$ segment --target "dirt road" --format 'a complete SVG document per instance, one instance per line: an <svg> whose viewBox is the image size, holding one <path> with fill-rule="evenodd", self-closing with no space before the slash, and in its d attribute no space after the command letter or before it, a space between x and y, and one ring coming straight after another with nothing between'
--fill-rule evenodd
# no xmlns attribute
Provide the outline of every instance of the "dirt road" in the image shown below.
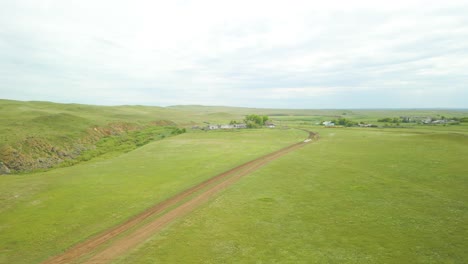
<svg viewBox="0 0 468 264"><path fill-rule="evenodd" d="M241 165L198 184L148 209L125 222L71 248L62 254L51 258L42 264L56 264L84 262L85 263L106 263L119 256L143 242L155 234L168 224L192 211L198 206L208 200L217 193L237 181L242 177L249 174L270 162L309 143L307 140L292 145ZM154 217L166 211L168 211L148 223L143 223L149 218ZM309 131L309 139L317 139L318 135Z"/></svg>

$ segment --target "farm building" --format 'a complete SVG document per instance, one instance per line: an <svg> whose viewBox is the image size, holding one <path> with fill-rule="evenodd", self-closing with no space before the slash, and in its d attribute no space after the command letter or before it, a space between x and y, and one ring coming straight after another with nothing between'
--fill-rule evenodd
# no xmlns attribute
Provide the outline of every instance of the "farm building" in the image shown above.
<svg viewBox="0 0 468 264"><path fill-rule="evenodd" d="M207 126L208 131L209 130L224 129L238 129L247 128L246 124L227 124L215 125L211 124Z"/></svg>
<svg viewBox="0 0 468 264"><path fill-rule="evenodd" d="M373 125L371 124L370 124L361 123L357 125L360 127L373 127Z"/></svg>
<svg viewBox="0 0 468 264"><path fill-rule="evenodd" d="M246 124L242 123L240 124L236 124L232 125L234 126L234 128L242 129L243 128L247 128Z"/></svg>
<svg viewBox="0 0 468 264"><path fill-rule="evenodd" d="M325 121L321 123L323 124L321 125L328 126L326 127L330 126L334 126L335 124L331 121Z"/></svg>

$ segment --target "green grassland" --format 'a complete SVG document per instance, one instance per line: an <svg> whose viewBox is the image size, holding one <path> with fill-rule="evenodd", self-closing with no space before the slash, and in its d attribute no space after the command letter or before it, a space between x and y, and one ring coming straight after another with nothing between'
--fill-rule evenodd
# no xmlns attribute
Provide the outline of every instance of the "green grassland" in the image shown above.
<svg viewBox="0 0 468 264"><path fill-rule="evenodd" d="M154 107L144 106L100 106L0 100L0 151L7 152L14 148L18 153L32 153L31 158L41 159L42 151L33 152L38 148L73 152L78 149L80 155L63 163L72 166L20 174L0 175L0 263L38 263L91 236L122 222L148 207L221 172L305 138L306 132L293 128L302 128L320 133L320 140L287 155L246 177L188 216L174 223L141 247L119 259L117 263L467 263L468 233L468 168L465 161L468 156L468 124L450 125L425 125L411 124L374 128L322 128L317 122L343 117L353 121L375 123L378 118L403 116L468 117L468 110L421 109L417 110L296 110L193 106ZM203 126L207 123L227 124L231 120L242 120L246 114L269 115L271 120L278 125L276 129L256 129L225 131L204 131L189 129L194 125ZM183 127L189 132L178 135Z"/></svg>
<svg viewBox="0 0 468 264"><path fill-rule="evenodd" d="M317 129L322 139L285 156L245 178L188 216L169 227L150 241L116 263L468 263L468 229L468 168L465 161L468 156L468 130L463 133L432 130L343 128L339 129Z"/></svg>
<svg viewBox="0 0 468 264"><path fill-rule="evenodd" d="M304 139L307 134L299 130L276 130L260 129L252 130L196 132L184 134L151 143L131 152L109 159L99 159L69 167L52 170L47 172L16 175L3 175L0 180L0 263L36 263L62 251L74 244L115 225L150 206L219 173L260 156Z"/></svg>

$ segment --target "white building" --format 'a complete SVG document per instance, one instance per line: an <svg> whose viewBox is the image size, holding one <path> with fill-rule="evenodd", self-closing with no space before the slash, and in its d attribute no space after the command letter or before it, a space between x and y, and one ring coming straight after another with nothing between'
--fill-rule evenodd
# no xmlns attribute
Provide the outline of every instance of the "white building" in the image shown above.
<svg viewBox="0 0 468 264"><path fill-rule="evenodd" d="M321 124L328 127L329 126L334 126L335 124L331 121L325 121Z"/></svg>

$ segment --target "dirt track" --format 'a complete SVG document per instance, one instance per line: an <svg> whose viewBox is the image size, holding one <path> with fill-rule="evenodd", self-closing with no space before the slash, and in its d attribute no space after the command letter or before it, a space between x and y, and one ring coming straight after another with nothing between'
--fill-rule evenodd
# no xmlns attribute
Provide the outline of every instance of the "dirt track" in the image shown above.
<svg viewBox="0 0 468 264"><path fill-rule="evenodd" d="M270 162L286 154L299 148L308 143L306 142L300 142L251 161L218 175L188 189L150 208L138 215L121 224L83 242L71 248L62 254L49 259L42 264L50 264L75 263L90 255L95 254L83 263L106 263L119 256L146 240L162 229L166 225L178 218L185 215L220 191L237 181L242 177L249 174ZM171 208L174 208L148 223L141 225L146 219L155 216ZM309 139L317 139L318 135L309 131ZM116 238L123 233L132 230L132 231L121 237ZM192 199L187 199L193 195ZM114 242L107 245L105 245L110 242Z"/></svg>

